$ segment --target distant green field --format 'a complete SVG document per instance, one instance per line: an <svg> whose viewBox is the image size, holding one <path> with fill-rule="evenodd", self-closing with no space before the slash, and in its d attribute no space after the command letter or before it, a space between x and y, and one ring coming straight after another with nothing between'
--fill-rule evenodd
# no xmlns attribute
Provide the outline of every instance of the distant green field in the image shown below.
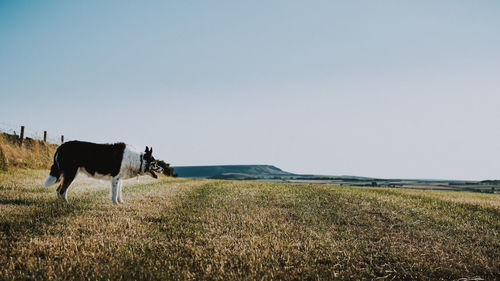
<svg viewBox="0 0 500 281"><path fill-rule="evenodd" d="M175 279L241 280L355 280L366 279L389 280L450 280L479 277L486 280L500 280L500 195L476 193L273 183L245 181L227 181L162 178L156 181L147 177L124 183L124 205L113 205L109 197L109 184L79 177L68 192L69 206L58 201L54 187L48 189L41 187L48 170L15 170L0 173L0 280L36 279L41 280L120 280Z"/></svg>

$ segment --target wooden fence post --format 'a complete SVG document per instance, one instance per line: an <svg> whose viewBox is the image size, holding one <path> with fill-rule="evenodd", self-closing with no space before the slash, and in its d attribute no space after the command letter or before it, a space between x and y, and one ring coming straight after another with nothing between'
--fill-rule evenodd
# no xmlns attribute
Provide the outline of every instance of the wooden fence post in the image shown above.
<svg viewBox="0 0 500 281"><path fill-rule="evenodd" d="M20 140L20 144L22 145L24 140L25 126L21 126Z"/></svg>
<svg viewBox="0 0 500 281"><path fill-rule="evenodd" d="M47 140L47 131L44 131L43 142L46 142Z"/></svg>
<svg viewBox="0 0 500 281"><path fill-rule="evenodd" d="M62 135L61 138L61 144L65 143L64 142L64 135Z"/></svg>

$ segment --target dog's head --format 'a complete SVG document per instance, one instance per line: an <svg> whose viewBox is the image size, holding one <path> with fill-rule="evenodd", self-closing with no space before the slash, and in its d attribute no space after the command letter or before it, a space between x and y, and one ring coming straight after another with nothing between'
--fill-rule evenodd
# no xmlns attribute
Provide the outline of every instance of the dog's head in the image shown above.
<svg viewBox="0 0 500 281"><path fill-rule="evenodd" d="M157 178L159 177L155 174L155 172L159 173L163 173L163 168L158 165L155 159L152 155L152 148L148 148L147 145L144 156L145 166L145 171L146 173L150 173L152 177Z"/></svg>

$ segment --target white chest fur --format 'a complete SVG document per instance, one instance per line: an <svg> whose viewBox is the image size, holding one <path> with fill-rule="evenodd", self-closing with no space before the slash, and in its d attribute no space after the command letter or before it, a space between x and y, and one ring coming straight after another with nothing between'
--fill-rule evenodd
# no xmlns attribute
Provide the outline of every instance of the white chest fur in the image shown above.
<svg viewBox="0 0 500 281"><path fill-rule="evenodd" d="M144 166L144 161L141 166L141 154L137 152L134 148L127 144L124 150L123 157L120 169L119 175L118 175L120 179L126 179L138 176L143 174Z"/></svg>

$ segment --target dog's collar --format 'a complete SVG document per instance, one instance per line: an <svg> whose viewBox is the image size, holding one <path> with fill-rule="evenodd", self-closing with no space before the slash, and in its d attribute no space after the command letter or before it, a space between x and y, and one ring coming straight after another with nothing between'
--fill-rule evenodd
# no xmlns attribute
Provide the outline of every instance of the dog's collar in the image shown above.
<svg viewBox="0 0 500 281"><path fill-rule="evenodd" d="M143 154L140 154L140 162L139 173L143 172L142 171L143 158Z"/></svg>

